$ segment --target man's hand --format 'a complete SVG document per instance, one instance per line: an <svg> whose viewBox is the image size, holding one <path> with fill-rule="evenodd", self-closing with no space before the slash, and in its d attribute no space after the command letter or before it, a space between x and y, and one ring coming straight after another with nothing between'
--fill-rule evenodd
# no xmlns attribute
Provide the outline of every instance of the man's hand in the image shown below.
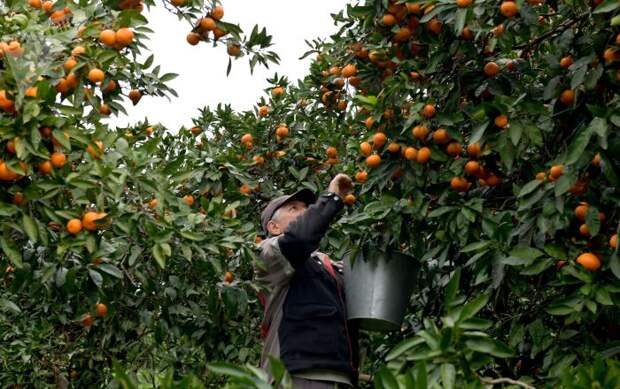
<svg viewBox="0 0 620 389"><path fill-rule="evenodd" d="M328 192L333 192L343 199L347 194L351 193L353 187L353 183L351 178L347 174L339 173L333 178L328 187Z"/></svg>

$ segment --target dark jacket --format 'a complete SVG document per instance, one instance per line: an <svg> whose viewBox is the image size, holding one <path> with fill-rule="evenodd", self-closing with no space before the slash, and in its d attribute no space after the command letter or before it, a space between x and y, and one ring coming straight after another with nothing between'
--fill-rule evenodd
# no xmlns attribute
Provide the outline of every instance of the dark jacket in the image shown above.
<svg viewBox="0 0 620 389"><path fill-rule="evenodd" d="M280 357L290 373L310 369L326 369L344 372L355 382L357 365L357 330L347 325L344 287L340 267L334 266L334 274L330 273L323 263L323 254L316 252L320 242L331 222L344 205L342 201L337 195L323 194L305 213L289 225L285 233L276 238L281 253L292 267L288 281L288 290L282 304L281 318L277 329L269 327L269 331L278 330Z"/></svg>

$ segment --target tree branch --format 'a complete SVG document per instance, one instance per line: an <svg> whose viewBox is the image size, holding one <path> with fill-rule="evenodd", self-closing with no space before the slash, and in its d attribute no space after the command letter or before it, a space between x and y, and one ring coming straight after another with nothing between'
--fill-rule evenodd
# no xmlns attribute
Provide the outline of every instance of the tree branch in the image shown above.
<svg viewBox="0 0 620 389"><path fill-rule="evenodd" d="M545 33L538 37L531 40L525 44L514 47L517 50L524 49L520 57L523 58L527 57L532 49L548 38L557 34L561 33L575 24L579 22L588 16L588 14L583 14L583 15L567 21L559 25L555 28Z"/></svg>
<svg viewBox="0 0 620 389"><path fill-rule="evenodd" d="M527 389L535 389L535 387L521 381L515 380L508 378L503 377L494 379L492 379L480 377L480 381L485 384L489 384L493 385L498 384L508 384L517 385Z"/></svg>

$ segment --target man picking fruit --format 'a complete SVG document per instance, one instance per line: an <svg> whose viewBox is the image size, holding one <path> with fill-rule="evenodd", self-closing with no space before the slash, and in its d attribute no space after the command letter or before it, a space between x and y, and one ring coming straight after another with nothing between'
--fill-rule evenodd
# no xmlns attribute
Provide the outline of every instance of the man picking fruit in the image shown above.
<svg viewBox="0 0 620 389"><path fill-rule="evenodd" d="M264 295L265 315L261 329L265 342L261 360L262 368L268 368L268 355L280 358L293 379L293 387L322 389L352 387L357 382L357 331L347 323L342 268L316 249L329 226L344 205L343 198L352 191L352 179L344 174L338 174L331 181L327 190L317 199L312 191L306 189L274 199L266 206L261 216L262 226L268 237L260 243L260 260L256 266L256 279L265 286L266 291Z"/></svg>

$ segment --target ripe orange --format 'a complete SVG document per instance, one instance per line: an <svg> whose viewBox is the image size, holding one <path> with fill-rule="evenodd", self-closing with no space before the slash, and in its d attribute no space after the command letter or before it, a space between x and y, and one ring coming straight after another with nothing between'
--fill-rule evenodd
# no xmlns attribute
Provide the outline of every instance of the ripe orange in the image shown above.
<svg viewBox="0 0 620 389"><path fill-rule="evenodd" d="M552 166L549 173L551 178L556 179L560 177L563 173L563 165L556 165Z"/></svg>
<svg viewBox="0 0 620 389"><path fill-rule="evenodd" d="M378 149L384 146L387 140L387 136L383 133L382 132L378 132L374 134L373 139L373 146Z"/></svg>
<svg viewBox="0 0 620 389"><path fill-rule="evenodd" d="M331 146L326 149L326 154L328 157L329 158L336 158L338 153L336 148L332 146Z"/></svg>
<svg viewBox="0 0 620 389"><path fill-rule="evenodd" d="M194 32L190 32L186 37L187 42L191 45L194 46L198 44L200 42L201 38L200 34Z"/></svg>
<svg viewBox="0 0 620 389"><path fill-rule="evenodd" d="M265 158L263 156L259 155L254 155L252 159L258 165L264 165L265 161Z"/></svg>
<svg viewBox="0 0 620 389"><path fill-rule="evenodd" d="M413 128L412 131L413 136L418 139L424 141L428 135L429 131L428 128L422 125L418 125Z"/></svg>
<svg viewBox="0 0 620 389"><path fill-rule="evenodd" d="M148 136L152 135L153 131L154 131L153 127L147 127L145 130L146 135Z"/></svg>
<svg viewBox="0 0 620 389"><path fill-rule="evenodd" d="M225 274L224 278L224 282L228 283L232 283L234 279L234 276L232 272L228 271Z"/></svg>
<svg viewBox="0 0 620 389"><path fill-rule="evenodd" d="M466 150L467 150L468 155L474 158L480 157L479 156L481 152L481 147L479 143L477 142L468 145Z"/></svg>
<svg viewBox="0 0 620 389"><path fill-rule="evenodd" d="M9 140L6 145L6 151L11 154L15 154L16 153L15 142L13 139L11 140Z"/></svg>
<svg viewBox="0 0 620 389"><path fill-rule="evenodd" d="M365 156L369 156L370 155L372 151L372 147L370 143L368 142L362 142L360 145L360 150L361 154Z"/></svg>
<svg viewBox="0 0 620 389"><path fill-rule="evenodd" d="M171 4L178 7L181 6L185 5L186 1L187 0L170 0Z"/></svg>
<svg viewBox="0 0 620 389"><path fill-rule="evenodd" d="M30 87L25 90L25 96L28 97L37 97L37 93L38 89L37 87Z"/></svg>
<svg viewBox="0 0 620 389"><path fill-rule="evenodd" d="M13 197L13 203L18 206L22 205L24 202L24 197L23 193L19 192L16 192Z"/></svg>
<svg viewBox="0 0 620 389"><path fill-rule="evenodd" d="M66 72L70 72L77 64L77 62L74 57L70 57L64 62L63 66Z"/></svg>
<svg viewBox="0 0 620 389"><path fill-rule="evenodd" d="M441 128L433 132L432 135L433 141L438 144L445 144L449 142L450 141L450 137L446 130Z"/></svg>
<svg viewBox="0 0 620 389"><path fill-rule="evenodd" d="M429 31L435 33L433 34L438 34L441 32L442 28L442 24L438 19L434 18L427 23L426 27Z"/></svg>
<svg viewBox="0 0 620 389"><path fill-rule="evenodd" d="M450 182L450 185L452 189L459 192L463 192L468 190L470 186L470 184L465 178L461 177L453 177Z"/></svg>
<svg viewBox="0 0 620 389"><path fill-rule="evenodd" d="M347 205L351 205L355 203L356 201L356 196L352 194L348 194L344 197L343 202Z"/></svg>
<svg viewBox="0 0 620 389"><path fill-rule="evenodd" d="M368 173L365 171L360 171L356 173L355 177L356 181L362 183L366 182L368 177Z"/></svg>
<svg viewBox="0 0 620 389"><path fill-rule="evenodd" d="M106 103L102 103L99 110L100 114L105 115L109 115L111 112L110 108Z"/></svg>
<svg viewBox="0 0 620 389"><path fill-rule="evenodd" d="M472 40L474 37L474 35L470 28L468 26L464 26L462 31L461 33L461 37L466 40Z"/></svg>
<svg viewBox="0 0 620 389"><path fill-rule="evenodd" d="M104 317L107 315L108 309L106 305L102 303L97 303L95 309L96 307L96 312L99 317Z"/></svg>
<svg viewBox="0 0 620 389"><path fill-rule="evenodd" d="M506 115L502 114L501 114L496 117L495 116L494 122L495 126L499 127L500 128L505 128L508 124L508 118Z"/></svg>
<svg viewBox="0 0 620 389"><path fill-rule="evenodd" d="M462 8L469 7L473 2L473 0L456 0L456 3L458 7Z"/></svg>
<svg viewBox="0 0 620 389"><path fill-rule="evenodd" d="M546 173L544 172L538 172L535 177L536 179L540 181L544 181L546 177Z"/></svg>
<svg viewBox="0 0 620 389"><path fill-rule="evenodd" d="M289 132L289 131L288 127L284 124L280 124L278 128L276 130L276 135L281 138L288 136Z"/></svg>
<svg viewBox="0 0 620 389"><path fill-rule="evenodd" d="M366 128L370 129L373 125L375 121L373 117L371 116L369 116L364 122Z"/></svg>
<svg viewBox="0 0 620 389"><path fill-rule="evenodd" d="M272 88L271 92L274 97L278 97L282 96L285 92L285 90L283 87L279 86Z"/></svg>
<svg viewBox="0 0 620 389"><path fill-rule="evenodd" d="M378 167L381 163L381 158L379 155L375 154L371 155L369 155L366 159L366 163L368 167L373 168L374 168Z"/></svg>
<svg viewBox="0 0 620 389"><path fill-rule="evenodd" d="M131 29L127 28L121 28L115 33L116 41L117 43L122 46L127 46L132 44L133 42L134 37L134 33Z"/></svg>
<svg viewBox="0 0 620 389"><path fill-rule="evenodd" d="M116 41L116 35L114 31L110 29L106 29L102 31L101 31L99 35L99 41L104 44L111 47L115 45Z"/></svg>
<svg viewBox="0 0 620 389"><path fill-rule="evenodd" d="M423 108L421 114L424 117L428 119L433 117L435 115L436 111L435 107L431 104L426 104Z"/></svg>
<svg viewBox="0 0 620 389"><path fill-rule="evenodd" d="M233 43L229 43L227 47L227 54L233 57L237 57L240 55L241 51L241 47L239 44Z"/></svg>
<svg viewBox="0 0 620 389"><path fill-rule="evenodd" d="M577 219L581 221L585 221L585 218L589 207L587 203L583 202L575 208L574 213Z"/></svg>
<svg viewBox="0 0 620 389"><path fill-rule="evenodd" d="M183 201L189 206L192 206L194 202L194 199L192 195L187 195L183 197Z"/></svg>
<svg viewBox="0 0 620 389"><path fill-rule="evenodd" d="M349 64L345 66L344 66L342 70L342 76L346 78L348 78L356 75L358 71L356 66L353 64Z"/></svg>
<svg viewBox="0 0 620 389"><path fill-rule="evenodd" d="M596 167L600 167L601 160L600 153L596 153L591 162L592 165Z"/></svg>
<svg viewBox="0 0 620 389"><path fill-rule="evenodd" d="M611 247L615 249L617 248L618 236L619 235L616 234L612 235L609 241L610 248Z"/></svg>
<svg viewBox="0 0 620 389"><path fill-rule="evenodd" d="M404 155L405 159L412 161L413 161L417 160L418 154L418 150L413 147L407 147L404 152Z"/></svg>
<svg viewBox="0 0 620 389"><path fill-rule="evenodd" d="M560 102L564 104L565 105L569 105L573 104L575 96L575 94L573 90L567 89L562 92L559 98Z"/></svg>
<svg viewBox="0 0 620 389"><path fill-rule="evenodd" d="M249 185L244 183L245 184L242 184L239 190L242 194L249 195L252 191L252 190Z"/></svg>
<svg viewBox="0 0 620 389"><path fill-rule="evenodd" d="M397 22L397 21L394 15L387 13L388 14L384 14L382 18L382 23L386 26L392 26L396 24Z"/></svg>
<svg viewBox="0 0 620 389"><path fill-rule="evenodd" d="M85 327L89 327L93 325L94 323L94 318L89 314L85 314L80 321L83 326Z"/></svg>
<svg viewBox="0 0 620 389"><path fill-rule="evenodd" d="M216 23L214 19L210 17L205 17L200 20L200 29L204 31L211 31L215 29L216 27Z"/></svg>
<svg viewBox="0 0 620 389"><path fill-rule="evenodd" d="M494 174L491 174L491 175L487 177L484 181L485 181L486 185L491 186L495 186L500 184L502 179Z"/></svg>
<svg viewBox="0 0 620 389"><path fill-rule="evenodd" d="M519 10L519 9L516 3L512 1L504 1L500 6L500 11L505 17L510 18L511 18L518 14Z"/></svg>
<svg viewBox="0 0 620 389"><path fill-rule="evenodd" d="M573 64L573 60L572 56L569 55L562 58L561 59L559 63L562 68L567 69Z"/></svg>
<svg viewBox="0 0 620 389"><path fill-rule="evenodd" d="M95 83L99 83L103 81L105 77L105 76L104 72L100 69L96 68L94 68L89 71L87 78L92 82Z"/></svg>
<svg viewBox="0 0 620 389"><path fill-rule="evenodd" d="M464 169L465 173L469 175L475 176L479 174L480 170L480 164L476 161L474 160L470 160L465 164Z"/></svg>
<svg viewBox="0 0 620 389"><path fill-rule="evenodd" d="M39 164L38 167L39 171L44 175L48 175L52 173L53 168L52 163L48 160Z"/></svg>
<svg viewBox="0 0 620 389"><path fill-rule="evenodd" d="M599 269L601 265L601 263L599 259L595 254L591 253L584 253L580 255L579 255L577 259L577 263L581 264L587 271L595 271Z"/></svg>
<svg viewBox="0 0 620 389"><path fill-rule="evenodd" d="M396 33L393 38L394 42L406 42L411 37L412 33L410 29L408 27L404 26L399 29Z"/></svg>
<svg viewBox="0 0 620 389"><path fill-rule="evenodd" d="M62 168L65 165L66 161L66 155L62 152L53 152L51 156L51 163L54 167L58 168Z"/></svg>
<svg viewBox="0 0 620 389"><path fill-rule="evenodd" d="M341 70L340 67L336 66L333 66L329 68L329 74L335 76L339 76L341 74Z"/></svg>
<svg viewBox="0 0 620 389"><path fill-rule="evenodd" d="M29 0L29 5L34 8L38 8L37 9L42 7L42 3L41 0Z"/></svg>
<svg viewBox="0 0 620 389"><path fill-rule="evenodd" d="M80 219L74 219L76 218L69 220L66 226L67 231L71 234L74 235L78 234L82 229L82 223Z"/></svg>
<svg viewBox="0 0 620 389"><path fill-rule="evenodd" d="M583 223L585 224L581 224L579 228L579 233L583 236L588 236L589 234L589 229L587 225L587 224Z"/></svg>
<svg viewBox="0 0 620 389"><path fill-rule="evenodd" d="M259 116L264 117L268 115L269 111L269 107L264 105L262 106L260 106L258 112Z"/></svg>
<svg viewBox="0 0 620 389"><path fill-rule="evenodd" d="M221 6L217 6L213 8L211 12L211 16L216 20L218 20L218 21L222 19L224 15L224 8Z"/></svg>
<svg viewBox="0 0 620 389"><path fill-rule="evenodd" d="M486 63L483 69L484 73L487 77L496 77L499 73L500 72L500 68L498 64L494 62L489 62L487 63Z"/></svg>
<svg viewBox="0 0 620 389"><path fill-rule="evenodd" d="M407 4L406 2L406 7L409 13L418 14L422 13L421 12L421 7L419 3L412 3L408 2Z"/></svg>
<svg viewBox="0 0 620 389"><path fill-rule="evenodd" d="M82 220L82 224L84 228L89 231L93 231L97 230L100 226L96 222L103 219L107 216L107 213L101 212L88 211L83 215Z"/></svg>
<svg viewBox="0 0 620 389"><path fill-rule="evenodd" d="M153 199L149 201L148 206L150 209L154 209L156 208L158 204L158 200L157 199Z"/></svg>
<svg viewBox="0 0 620 389"><path fill-rule="evenodd" d="M462 151L462 147L460 143L456 142L453 142L449 143L446 149L447 153L452 156L454 157L458 156L461 152Z"/></svg>
<svg viewBox="0 0 620 389"><path fill-rule="evenodd" d="M618 59L619 56L613 48L607 48L604 52L603 57L606 63L609 63L614 61Z"/></svg>
<svg viewBox="0 0 620 389"><path fill-rule="evenodd" d="M430 149L426 147L422 147L422 148L418 150L416 161L420 163L424 164L429 161L431 155L431 151Z"/></svg>
<svg viewBox="0 0 620 389"><path fill-rule="evenodd" d="M253 136L249 133L245 133L241 138L241 143L244 144L253 143Z"/></svg>
<svg viewBox="0 0 620 389"><path fill-rule="evenodd" d="M216 27L213 31L215 41L216 40L217 40L221 37L222 37L229 33L221 29Z"/></svg>
<svg viewBox="0 0 620 389"><path fill-rule="evenodd" d="M389 152L394 154L400 152L401 148L401 146L399 143L393 142L388 145L388 150Z"/></svg>
<svg viewBox="0 0 620 389"><path fill-rule="evenodd" d="M87 152L94 158L99 158L102 153L104 149L103 141L97 140L93 142L96 143L94 144L98 147L98 151L89 144L86 149Z"/></svg>

